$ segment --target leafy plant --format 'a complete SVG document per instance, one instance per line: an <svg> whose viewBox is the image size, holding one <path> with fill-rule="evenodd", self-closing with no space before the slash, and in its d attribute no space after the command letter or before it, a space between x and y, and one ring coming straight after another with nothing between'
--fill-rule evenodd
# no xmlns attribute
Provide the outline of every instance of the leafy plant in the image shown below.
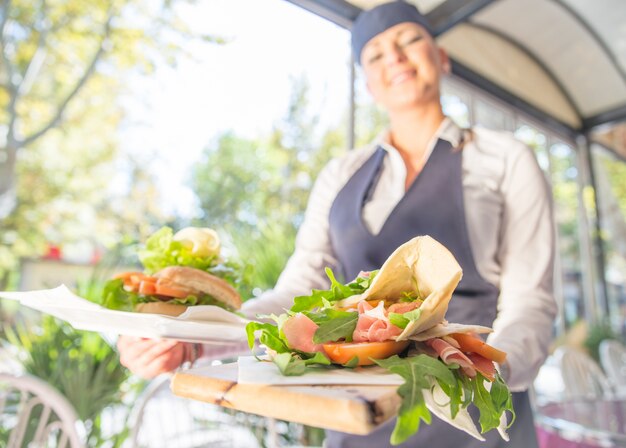
<svg viewBox="0 0 626 448"><path fill-rule="evenodd" d="M239 289L244 300L259 294L263 291L274 286L288 259L294 250L295 228L288 224L271 226L267 225L259 225L254 232L232 229L230 234L239 256L246 268Z"/></svg>
<svg viewBox="0 0 626 448"><path fill-rule="evenodd" d="M97 333L79 331L74 329L68 324L61 322L50 316L43 316L38 326L30 326L23 322L5 331L6 340L18 350L18 355L25 371L44 380L58 389L74 407L79 417L85 424L87 446L119 447L128 435L128 428L123 428L118 434L106 434L102 424L103 412L113 410L128 413L128 409L123 402L125 392L131 392L132 386L126 381L130 378L128 371L120 365L118 353Z"/></svg>

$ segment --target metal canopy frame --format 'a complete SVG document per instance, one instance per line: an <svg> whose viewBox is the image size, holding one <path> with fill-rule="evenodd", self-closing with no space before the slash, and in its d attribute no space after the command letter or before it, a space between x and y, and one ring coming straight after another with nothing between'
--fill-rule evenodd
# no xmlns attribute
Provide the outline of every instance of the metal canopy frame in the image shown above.
<svg viewBox="0 0 626 448"><path fill-rule="evenodd" d="M446 0L427 14L427 18L433 28L435 36L439 36L459 23L466 22L469 18L494 2L496 0Z"/></svg>
<svg viewBox="0 0 626 448"><path fill-rule="evenodd" d="M571 136L588 134L597 126L626 120L626 104L590 117L584 118L578 114L582 124L581 128L575 128L559 120L522 99L481 75L465 67L457 61L452 60L452 73L460 78L465 80L501 100L510 104L531 116L545 123L557 132ZM446 0L425 15L432 25L436 37L460 23L468 22L472 16L497 0ZM292 3L331 21L344 28L350 29L353 22L361 11L361 9L345 0L286 0ZM617 68L619 73L626 82L626 75L617 62L616 57L602 39L586 21L561 0L554 0L554 3L576 19L588 32ZM506 38L520 48L525 48L523 44ZM565 97L571 102L570 94ZM544 69L546 64L541 64Z"/></svg>

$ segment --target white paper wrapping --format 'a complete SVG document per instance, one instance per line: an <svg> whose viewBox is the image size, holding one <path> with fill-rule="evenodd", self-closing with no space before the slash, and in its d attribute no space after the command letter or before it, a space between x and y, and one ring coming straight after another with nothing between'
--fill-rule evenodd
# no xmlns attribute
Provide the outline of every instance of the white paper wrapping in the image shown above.
<svg viewBox="0 0 626 448"><path fill-rule="evenodd" d="M194 342L222 344L229 343L238 343L246 341L245 326L248 320L215 306L192 306L184 313L177 317L152 314L127 312L107 309L73 294L64 284L54 289L20 292L0 292L0 298L16 300L22 305L51 315L68 322L76 329L151 338L168 338Z"/></svg>
<svg viewBox="0 0 626 448"><path fill-rule="evenodd" d="M404 381L400 376L389 372L378 366L359 367L354 369L342 368L331 368L309 369L305 374L298 376L283 376L276 365L268 360L258 361L254 356L243 356L238 358L238 384L292 385L401 385Z"/></svg>

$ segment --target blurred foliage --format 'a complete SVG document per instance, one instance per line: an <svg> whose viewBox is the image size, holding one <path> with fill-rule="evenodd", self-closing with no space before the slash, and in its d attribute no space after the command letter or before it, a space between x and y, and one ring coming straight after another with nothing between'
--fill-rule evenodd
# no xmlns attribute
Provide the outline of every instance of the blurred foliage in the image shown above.
<svg viewBox="0 0 626 448"><path fill-rule="evenodd" d="M564 268L572 270L580 269L580 260L579 207L580 190L578 180L579 171L577 165L577 157L575 151L567 145L558 142L550 148L551 175L553 187L552 191L555 204L555 216L558 226L560 251Z"/></svg>
<svg viewBox="0 0 626 448"><path fill-rule="evenodd" d="M118 97L125 92L124 78L132 71L150 75L158 63L176 64L179 58L193 56L187 50L194 41L220 43L221 39L191 29L180 17L179 6L194 0L98 0L87 2L79 0L50 1L42 0L18 0L0 3L0 49L3 62L0 67L0 228L0 290L7 288L15 278L11 277L21 257L36 257L46 253L48 243L56 245L88 242L95 248L109 247L119 242L120 235L128 234L140 240L169 219L159 211L155 180L148 172L145 160L119 159L117 133L123 115ZM112 179L116 179L116 190L111 190Z"/></svg>
<svg viewBox="0 0 626 448"><path fill-rule="evenodd" d="M112 434L103 432L103 415L106 410L120 412L119 421L127 421L129 410L124 399L124 394L131 394L135 392L129 382L129 372L120 364L117 352L97 333L74 330L69 324L61 322L50 316L43 316L39 324L32 326L22 323L13 328L5 329L5 338L18 352L18 358L26 372L42 379L59 390L74 407L79 417L85 424L87 435L87 446L104 446L119 447L128 435L129 428L119 428L120 433Z"/></svg>
<svg viewBox="0 0 626 448"><path fill-rule="evenodd" d="M270 135L253 139L239 137L233 132L224 133L212 144L207 147L193 173L193 187L204 215L198 220L219 227L227 227L230 232L235 228L247 231L253 230L264 221L276 226L297 227L301 223L313 180L326 162L345 148L345 138L335 138L336 130L328 130L319 137L316 127L317 117L309 111L308 97L309 91L308 81L303 77L294 80L290 102L284 118L276 123Z"/></svg>
<svg viewBox="0 0 626 448"><path fill-rule="evenodd" d="M339 127L322 131L318 129L318 119L309 106L309 85L305 77L293 79L291 99L284 117L276 123L270 135L253 140L240 137L232 132L222 134L215 143L207 147L200 162L194 167L193 186L203 213L194 223L223 229L230 235L241 259L254 267L247 273L244 297L250 297L255 288L254 295L274 285L288 257L293 251L296 232L302 220L314 178L331 157L345 151L345 131Z"/></svg>
<svg viewBox="0 0 626 448"><path fill-rule="evenodd" d="M239 289L244 300L258 295L262 292L273 287L284 267L288 258L294 250L295 230L292 226L278 226L263 224L254 229L253 233L236 230L232 233L233 240L239 254L249 267L244 274L244 279Z"/></svg>
<svg viewBox="0 0 626 448"><path fill-rule="evenodd" d="M606 339L620 340L618 336L613 330L608 319L589 326L588 328L586 337L584 341L584 346L587 351L596 362L600 363L599 346L602 341Z"/></svg>
<svg viewBox="0 0 626 448"><path fill-rule="evenodd" d="M74 330L69 324L39 313L22 311L13 325L3 324L0 339L4 345L9 344L8 351L15 353L23 371L40 378L56 388L70 402L85 425L87 446L102 447L119 447L126 440L130 429L118 423L128 421L130 406L145 383L131 376L129 371L120 365L118 352L98 333ZM123 244L106 253L94 269L90 279L78 283L75 294L95 302L99 302L103 285L120 266L129 266L137 262L135 244ZM118 426L112 426L112 415Z"/></svg>
<svg viewBox="0 0 626 448"><path fill-rule="evenodd" d="M626 161L615 157L604 156L602 162L604 170L608 176L611 187L615 197L617 199L622 216L626 218L626 182L623 181L626 179Z"/></svg>

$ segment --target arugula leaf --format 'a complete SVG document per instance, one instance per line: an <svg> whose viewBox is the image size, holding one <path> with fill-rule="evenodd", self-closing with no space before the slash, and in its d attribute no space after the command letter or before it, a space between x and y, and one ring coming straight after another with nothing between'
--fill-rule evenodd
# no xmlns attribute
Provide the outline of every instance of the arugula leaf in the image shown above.
<svg viewBox="0 0 626 448"><path fill-rule="evenodd" d="M349 297L355 294L351 288L337 281L332 270L328 267L326 267L325 272L331 282L331 291L333 291L335 298L335 300L339 300L344 298Z"/></svg>
<svg viewBox="0 0 626 448"><path fill-rule="evenodd" d="M406 382L397 389L398 394L402 399L402 401L397 421L391 436L391 444L396 445L402 443L419 430L420 420L424 420L427 424L431 422L431 415L424 400L422 389L428 388L428 384L425 378L419 373L417 364L404 361L396 355L386 360L374 360L377 364L384 368L402 376Z"/></svg>
<svg viewBox="0 0 626 448"><path fill-rule="evenodd" d="M337 317L320 324L313 337L313 343L318 344L328 342L334 342L341 339L351 340L358 321L358 312L348 312L347 315L341 317Z"/></svg>
<svg viewBox="0 0 626 448"><path fill-rule="evenodd" d="M296 357L291 353L281 353L273 356L273 361L277 366L282 374L286 376L298 376L304 374L305 370L305 364L303 360Z"/></svg>
<svg viewBox="0 0 626 448"><path fill-rule="evenodd" d="M486 432L497 427L499 424L499 415L494 415L493 405L489 391L487 391L484 385L484 377L478 372L476 376L472 382L474 394L474 403L480 412L479 420L481 425L481 432Z"/></svg>
<svg viewBox="0 0 626 448"><path fill-rule="evenodd" d="M398 420L391 436L391 443L395 445L405 441L419 429L420 420L425 421L428 425L431 421L431 415L424 400L422 389L429 389L431 378L451 383L456 381L455 376L444 363L427 355L422 354L414 357L402 358L396 355L385 360L374 360L377 364L386 369L403 377L405 381L403 385L399 387L397 392L403 400L399 411Z"/></svg>
<svg viewBox="0 0 626 448"><path fill-rule="evenodd" d="M490 393L496 412L500 413L507 411L511 412L512 416L511 422L509 422L509 427L515 420L516 416L512 404L512 396L508 387L499 373L496 373L495 379L492 383Z"/></svg>
<svg viewBox="0 0 626 448"><path fill-rule="evenodd" d="M420 308L418 308L411 311L402 314L396 313L389 313L388 317L391 323L396 326L403 329L407 327L409 323L416 321L420 317L422 312Z"/></svg>
<svg viewBox="0 0 626 448"><path fill-rule="evenodd" d="M307 296L298 296L294 298L294 304L289 311L296 312L301 312L323 307L324 303L324 299L328 301L333 300L334 295L332 291L313 290L311 295Z"/></svg>
<svg viewBox="0 0 626 448"><path fill-rule="evenodd" d="M485 377L478 373L472 381L474 396L474 403L481 413L479 419L481 426L481 432L486 432L499 426L501 413L508 410L515 416L512 406L512 400L510 392L499 375L491 384L491 391L487 391L485 387Z"/></svg>
<svg viewBox="0 0 626 448"><path fill-rule="evenodd" d="M324 308L319 311L315 312L311 311L307 311L303 312L306 316L310 318L313 322L319 325L326 322L339 318L350 317L356 313L352 311L347 311L337 310L330 308Z"/></svg>
<svg viewBox="0 0 626 448"><path fill-rule="evenodd" d="M307 366L314 365L330 365L330 360L326 356L319 352L318 352L308 359L306 354L302 354L302 357L295 353L281 353L274 356L273 361L277 366L283 375L288 376L299 376L304 374Z"/></svg>
<svg viewBox="0 0 626 448"><path fill-rule="evenodd" d="M326 308L328 304L363 292L371 283L371 279L359 278L354 282L344 285L337 281L332 270L326 266L325 271L331 283L330 290L313 290L310 296L299 296L294 298L294 304L291 309L292 312L300 312L313 310L317 308Z"/></svg>
<svg viewBox="0 0 626 448"><path fill-rule="evenodd" d="M309 358L305 358L304 361L305 365L308 366L316 364L321 365L327 365L325 366L331 365L331 361L322 353L320 352L316 352L313 356Z"/></svg>
<svg viewBox="0 0 626 448"><path fill-rule="evenodd" d="M358 356L354 356L354 357L350 359L347 363L341 365L344 367L349 368L355 368L358 366L359 358Z"/></svg>
<svg viewBox="0 0 626 448"><path fill-rule="evenodd" d="M457 364L447 366L451 369L455 367L454 373L456 381L450 382L445 382L438 379L437 382L446 395L450 398L449 404L452 418L455 418L460 408L464 408L469 405L469 401L464 401L464 397L471 400L471 389L465 389L459 375L465 376L459 372L458 364Z"/></svg>
<svg viewBox="0 0 626 448"><path fill-rule="evenodd" d="M376 276L380 270L373 270L375 271L370 271L367 277L358 276L353 282L347 285L349 287L356 293L361 293L368 289Z"/></svg>
<svg viewBox="0 0 626 448"><path fill-rule="evenodd" d="M288 343L286 336L282 330L284 324L292 315L285 313L279 315L273 314L265 315L265 317L273 320L278 329L278 337L284 342L287 347Z"/></svg>
<svg viewBox="0 0 626 448"><path fill-rule="evenodd" d="M257 331L261 331L261 336L259 337L259 341L270 349L278 353L289 353L291 351L281 337L280 338L278 327L270 323L250 322L245 326L248 342L250 349L254 349L255 334Z"/></svg>
<svg viewBox="0 0 626 448"><path fill-rule="evenodd" d="M406 383L398 388L398 393L403 399L398 418L390 439L391 445L397 445L402 443L419 430L420 420L423 420L427 425L431 423L432 417L425 403L421 389L416 388L409 386Z"/></svg>

